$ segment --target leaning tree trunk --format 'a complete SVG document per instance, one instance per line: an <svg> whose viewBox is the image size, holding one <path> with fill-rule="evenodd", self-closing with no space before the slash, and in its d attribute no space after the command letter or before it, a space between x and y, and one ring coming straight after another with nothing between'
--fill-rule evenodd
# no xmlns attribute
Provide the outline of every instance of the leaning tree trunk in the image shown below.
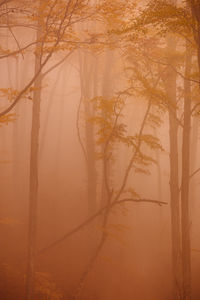
<svg viewBox="0 0 200 300"><path fill-rule="evenodd" d="M28 249L26 281L26 290L25 299L30 300L34 299L34 293L35 271L35 266L36 244L37 218L37 209L38 187L38 159L39 139L40 117L40 108L41 94L42 74L40 74L35 81L34 86L33 100L32 117L31 141L30 152L30 166L29 189L29 217L28 240ZM40 44L41 43L37 43L35 54L35 73L37 73L40 68L41 61ZM38 21L37 40L38 42L41 37L41 32L40 21Z"/></svg>
<svg viewBox="0 0 200 300"><path fill-rule="evenodd" d="M184 119L183 130L182 153L182 172L181 195L181 215L182 237L182 260L183 282L183 300L191 300L191 260L190 237L190 225L189 202L189 197L190 165L190 138L191 116L191 84L190 80L184 79ZM191 60L192 58L188 40L186 43L186 50L185 73L185 78L189 78L191 70Z"/></svg>

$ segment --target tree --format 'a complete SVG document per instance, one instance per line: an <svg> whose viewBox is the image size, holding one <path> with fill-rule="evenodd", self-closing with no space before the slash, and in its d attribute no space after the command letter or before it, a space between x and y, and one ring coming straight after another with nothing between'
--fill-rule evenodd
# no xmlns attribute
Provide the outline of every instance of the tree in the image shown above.
<svg viewBox="0 0 200 300"><path fill-rule="evenodd" d="M190 216L190 208L191 208L189 195L190 179L190 142L191 120L191 83L188 79L184 79L184 121L183 128L182 151L182 171L181 194L181 214L182 236L182 257L183 279L183 300L191 299L191 256L190 227L191 223ZM186 41L185 62L185 78L190 78L192 59L191 49L188 41Z"/></svg>
<svg viewBox="0 0 200 300"><path fill-rule="evenodd" d="M199 83L196 79L191 77L191 48L193 44L193 40L191 32L191 27L193 30L193 35L196 41L198 41L198 4L192 1L193 19L189 7L182 6L176 7L175 3L171 1L159 1L155 2L149 1L143 15L138 24L140 26L146 26L146 34L153 23L156 27L156 34L162 42L163 36L167 36L167 61L163 56L162 60L155 57L150 59L159 64L168 67L167 75L164 79L167 94L170 100L169 110L170 144L170 177L172 232L172 255L174 279L174 295L175 299L191 299L191 291L190 232L189 197L190 159L190 135L191 113L191 82ZM173 38L172 31L179 35L178 44L179 42L179 50L181 46L182 37L184 37L187 31L186 44L184 55L186 56L185 65L185 75L182 74L181 66L175 63L175 58L177 62L177 54L175 51L175 38ZM183 125L177 114L182 108L178 106L177 95L177 90L176 77L179 76L184 82L184 90ZM179 171L178 160L179 155L178 148L179 137L178 132L179 125L183 126L182 139L182 172ZM179 203L179 174L181 174L182 181L181 188L181 209ZM194 15L196 19L194 23ZM194 14L194 7L196 11Z"/></svg>
<svg viewBox="0 0 200 300"><path fill-rule="evenodd" d="M2 114L3 115L13 108L32 84L34 83L33 92L33 105L32 120L31 143L30 166L29 209L29 222L28 245L27 273L26 276L26 299L29 300L34 298L34 288L35 266L36 239L37 227L37 210L38 188L38 162L40 115L40 106L41 96L42 80L44 76L41 72L46 64L53 54L55 52L66 47L61 44L61 43L65 42L65 38L70 34L66 32L71 26L72 22L77 22L77 14L78 17L84 6L84 1L67 1L69 3L61 2L57 6L57 1L49 1L46 3L39 1L33 8L34 12L33 17L37 22L37 26L35 58L35 69L33 78L18 95L13 102ZM44 73L46 74L53 69L52 67Z"/></svg>
<svg viewBox="0 0 200 300"><path fill-rule="evenodd" d="M94 108L90 106L89 99L96 97L97 89L97 70L96 68L97 64L97 60L94 56L94 54L87 54L84 50L79 52L80 70L80 80L81 92L79 108L77 119L78 131L79 140L81 144L84 156L86 162L87 182L87 187L88 209L88 216L91 216L96 211L97 203L97 179L96 160L94 136L94 123L90 122L90 118L95 114ZM80 110L82 105L84 108L85 130L85 143L83 143L79 126L80 116Z"/></svg>
<svg viewBox="0 0 200 300"><path fill-rule="evenodd" d="M28 242L28 253L27 262L26 285L26 293L25 298L28 300L34 299L34 293L35 271L35 257L36 245L37 223L37 210L38 188L38 161L39 139L40 117L40 107L41 97L42 79L42 75L40 72L34 83L33 102L32 120L31 141L30 165L29 190L29 219ZM41 67L42 55L42 43L37 43L35 54L35 73L36 75ZM42 30L43 26L41 17L42 1L39 2L38 25L36 38L39 42L42 38L43 32Z"/></svg>

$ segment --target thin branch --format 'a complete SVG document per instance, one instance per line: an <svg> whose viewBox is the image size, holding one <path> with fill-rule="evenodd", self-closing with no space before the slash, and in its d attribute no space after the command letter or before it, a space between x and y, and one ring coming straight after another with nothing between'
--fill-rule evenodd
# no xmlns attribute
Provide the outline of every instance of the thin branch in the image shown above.
<svg viewBox="0 0 200 300"><path fill-rule="evenodd" d="M140 131L138 137L138 145L137 145L135 150L129 163L127 168L126 169L124 176L124 178L118 193L117 194L115 198L115 201L117 201L121 195L126 185L130 172L132 168L133 163L136 156L137 155L141 145L141 138L146 122L148 116L150 111L151 105L151 101L149 101L148 104L143 120L141 126Z"/></svg>
<svg viewBox="0 0 200 300"><path fill-rule="evenodd" d="M159 205L160 206L169 204L167 202L155 200L149 199L137 199L129 198L125 198L123 199L116 201L118 202L113 203L113 207L116 204L120 204L125 202L129 202L144 203L151 203Z"/></svg>
<svg viewBox="0 0 200 300"><path fill-rule="evenodd" d="M10 106L1 112L0 113L0 117L4 116L6 114L11 111L20 100L21 98L25 93L31 86L37 78L41 72L43 68L47 63L52 56L54 52L54 50L62 39L68 26L69 26L71 21L72 15L77 4L77 1L76 1L74 9L73 9L68 22L65 26L63 25L66 17L67 15L67 9L65 9L65 12L63 17L61 21L60 22L57 35L57 38L53 46L52 47L51 51L46 57L43 62L42 62L38 71L32 78L29 82L21 91L15 99ZM63 30L62 31L62 26L64 26Z"/></svg>
<svg viewBox="0 0 200 300"><path fill-rule="evenodd" d="M117 201L110 203L112 204L107 205L100 209L93 215L85 221L71 230L60 238L55 241L49 245L38 251L38 255L45 253L48 250L56 246L61 243L68 238L89 224L95 219L102 214L105 210L109 210L115 206L121 204L128 202L145 203L151 203L156 204L160 206L163 205L167 205L167 202L160 201L149 199L139 199L128 198L124 199L118 200Z"/></svg>
<svg viewBox="0 0 200 300"><path fill-rule="evenodd" d="M104 146L103 153L103 158L104 156L103 163L104 177L105 185L108 196L108 202L112 201L111 200L112 191L110 190L108 178L107 169L107 162L108 158L106 156L108 148L117 125L117 123L123 109L123 105L120 109L119 112L116 112L116 104L115 102L114 108L115 114L115 118L112 129L106 142ZM120 94L119 94L116 101L120 98Z"/></svg>
<svg viewBox="0 0 200 300"><path fill-rule="evenodd" d="M181 119L178 118L176 114L173 110L171 106L170 105L166 106L168 107L168 111L169 109L172 114L175 120L178 124L180 126L183 128L183 123L181 122L182 116Z"/></svg>
<svg viewBox="0 0 200 300"><path fill-rule="evenodd" d="M83 141L81 137L80 127L79 126L80 114L81 106L83 98L83 76L82 63L80 51L78 51L79 60L80 70L80 95L81 93L80 98L77 111L76 122L76 126L78 138L78 140L82 149L86 163L87 165L88 163L88 157L87 152L84 145Z"/></svg>
<svg viewBox="0 0 200 300"><path fill-rule="evenodd" d="M8 28L16 43L19 50L18 51L22 56L23 60L24 59L24 55L23 54L22 49L15 35L8 22L7 23Z"/></svg>
<svg viewBox="0 0 200 300"><path fill-rule="evenodd" d="M189 177L190 179L199 172L200 172L200 168L199 168L193 172Z"/></svg>
<svg viewBox="0 0 200 300"><path fill-rule="evenodd" d="M88 160L87 153L82 140L81 137L79 123L80 116L80 112L82 101L82 95L81 95L78 106L76 120L76 126L78 138L78 140L82 149L86 163L88 164Z"/></svg>
<svg viewBox="0 0 200 300"><path fill-rule="evenodd" d="M197 80L190 78L185 77L183 74L178 71L177 70L174 66L166 62L156 60L148 56L149 55L145 52L144 51L144 55L151 61L155 63L160 64L162 65L171 67L173 71L175 71L182 79L190 81L196 83L200 84L200 81L198 80Z"/></svg>
<svg viewBox="0 0 200 300"><path fill-rule="evenodd" d="M195 110L200 104L200 102L196 103L198 104L195 104L191 111L191 115Z"/></svg>
<svg viewBox="0 0 200 300"><path fill-rule="evenodd" d="M55 64L46 71L44 72L42 76L45 77L47 74L60 65L72 54L75 49L72 50L63 58L57 63Z"/></svg>
<svg viewBox="0 0 200 300"><path fill-rule="evenodd" d="M41 72L43 68L51 57L53 53L53 52L54 51L50 52L48 56L47 56L45 60L41 65L37 73L35 73L35 74L29 82L21 91L15 99L10 106L1 112L0 113L0 117L1 117L5 115L12 110L15 106L20 100L21 98L31 86L35 81Z"/></svg>
<svg viewBox="0 0 200 300"><path fill-rule="evenodd" d="M30 47L31 46L36 44L38 42L35 41L31 43L22 48L20 48L20 49L9 53L1 56L0 55L0 59L3 59L8 57L17 55L18 54L24 50Z"/></svg>

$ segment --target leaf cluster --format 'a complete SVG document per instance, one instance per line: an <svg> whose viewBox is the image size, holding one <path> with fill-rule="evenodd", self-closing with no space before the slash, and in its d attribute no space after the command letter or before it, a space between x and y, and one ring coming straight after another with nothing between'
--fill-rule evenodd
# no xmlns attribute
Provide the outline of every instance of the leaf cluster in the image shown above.
<svg viewBox="0 0 200 300"><path fill-rule="evenodd" d="M194 24L194 20L192 16L190 11L187 6L175 6L172 2L168 1L158 0L149 1L138 17L135 21L135 25L139 30L144 31L144 27L146 32L153 31L161 36L166 36L169 32L176 33L182 35L182 34L191 35Z"/></svg>

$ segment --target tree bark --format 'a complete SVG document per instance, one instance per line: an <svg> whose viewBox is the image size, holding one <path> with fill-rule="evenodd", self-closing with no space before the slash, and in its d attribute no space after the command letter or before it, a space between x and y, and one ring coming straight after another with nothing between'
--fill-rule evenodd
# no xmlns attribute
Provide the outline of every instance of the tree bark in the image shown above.
<svg viewBox="0 0 200 300"><path fill-rule="evenodd" d="M182 153L182 172L181 195L181 215L182 237L182 260L183 282L183 300L191 300L191 260L190 237L190 224L189 201L189 197L190 165L190 140L191 118L191 81L186 79L184 81L184 121L183 130ZM186 49L185 72L185 78L189 78L191 70L191 61L192 57L188 41L186 41Z"/></svg>
<svg viewBox="0 0 200 300"><path fill-rule="evenodd" d="M94 124L89 119L95 116L95 112L93 106L89 102L89 100L98 95L94 94L93 86L98 83L94 82L96 69L94 58L86 53L84 53L81 57L80 53L80 73L81 95L81 102L83 102L85 118L85 151L87 163L87 185L88 207L88 216L90 216L96 212L97 206L96 196L97 192L97 176L95 156L95 149Z"/></svg>
<svg viewBox="0 0 200 300"><path fill-rule="evenodd" d="M176 72L169 65L173 65L173 58L169 56L174 52L176 47L174 38L170 35L167 40L167 50L169 54L168 61L169 66L168 71L168 75L166 79L166 92L170 100L169 107L169 129L170 151L170 200L171 222L171 230L172 252L172 259L173 289L173 300L182 300L182 274L181 251L181 233L180 214L179 191L179 183L178 160L178 124L176 118L177 118L176 99Z"/></svg>
<svg viewBox="0 0 200 300"><path fill-rule="evenodd" d="M41 87L42 83L42 74L40 73L36 79L34 85L32 116L31 142L30 151L30 166L29 189L29 217L28 240L28 255L27 260L26 283L26 289L25 300L33 300L34 298L35 267L36 247L37 220L37 211L38 189L38 162L39 140L40 118ZM35 75L41 67L40 42L36 47L35 62ZM40 21L38 21L37 40L40 40L41 36L41 32Z"/></svg>
<svg viewBox="0 0 200 300"><path fill-rule="evenodd" d="M114 51L110 50L107 50L105 54L104 71L102 83L102 97L106 99L107 98L111 98L109 97L113 96L111 84L112 71L113 67L113 61ZM109 183L111 175L111 164L109 160L105 157L103 157L103 164L101 190L101 207L108 204L109 198L108 192L106 188L106 180L107 180L109 185ZM102 146L102 154L104 151L104 146ZM102 111L102 117L105 118L104 114ZM107 175L107 179L105 175L105 173Z"/></svg>

